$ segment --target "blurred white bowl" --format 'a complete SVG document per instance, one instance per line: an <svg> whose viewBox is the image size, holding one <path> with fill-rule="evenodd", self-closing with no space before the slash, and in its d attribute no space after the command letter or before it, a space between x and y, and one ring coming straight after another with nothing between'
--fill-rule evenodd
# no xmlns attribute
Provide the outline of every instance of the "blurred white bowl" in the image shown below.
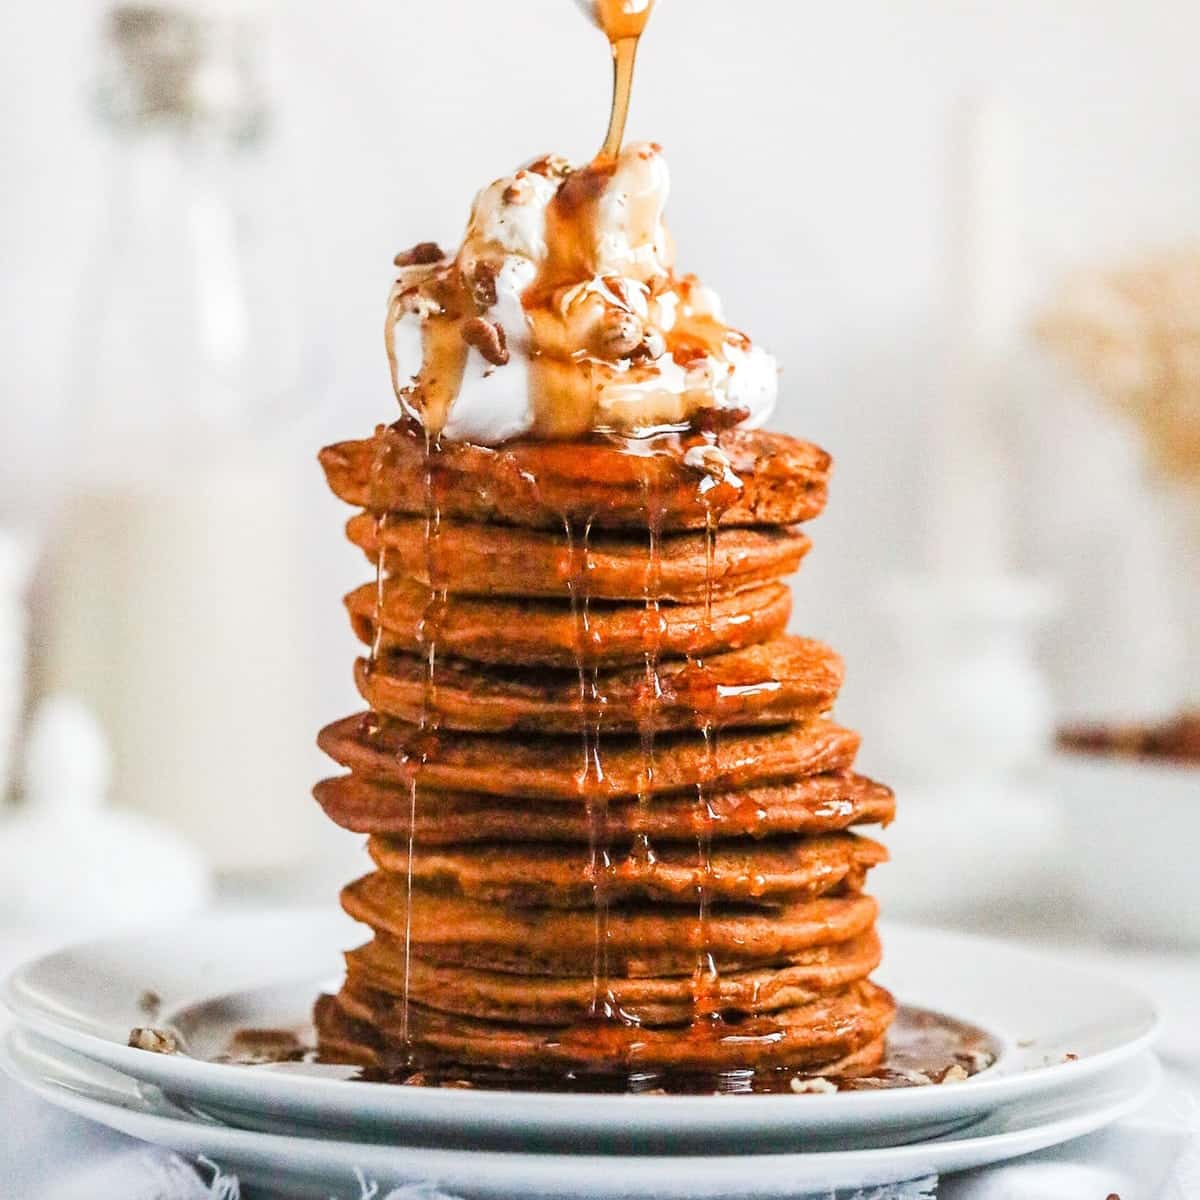
<svg viewBox="0 0 1200 1200"><path fill-rule="evenodd" d="M1062 752L1054 757L1051 768L1054 785L1062 798L1067 831L1067 862L1072 863L1077 894L1102 934L1145 942L1200 946L1200 773L1200 766L1094 754Z"/></svg>

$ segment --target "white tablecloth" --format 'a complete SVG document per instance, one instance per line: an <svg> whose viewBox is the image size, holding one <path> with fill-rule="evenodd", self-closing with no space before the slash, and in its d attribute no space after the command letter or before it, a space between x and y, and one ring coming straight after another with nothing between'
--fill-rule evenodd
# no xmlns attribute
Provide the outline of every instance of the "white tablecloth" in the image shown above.
<svg viewBox="0 0 1200 1200"><path fill-rule="evenodd" d="M890 1190L873 1189L859 1195L864 1200L1103 1200L1114 1194L1125 1200L1200 1200L1200 961L1197 956L1073 949L1060 951L1074 959L1112 971L1135 970L1138 981L1159 1003L1166 1023L1159 1051L1168 1075L1161 1090L1144 1111L1103 1132L1042 1154L938 1181L913 1181ZM238 1183L209 1164L199 1167L54 1109L0 1077L0 1200L239 1200ZM348 1180L336 1200L389 1200L386 1186L373 1194L374 1181ZM0 972L36 949L30 942L0 935ZM439 1200L437 1190L408 1188L395 1193L395 1200ZM835 1200L849 1200L855 1193L840 1192ZM287 1200L283 1193L268 1200Z"/></svg>

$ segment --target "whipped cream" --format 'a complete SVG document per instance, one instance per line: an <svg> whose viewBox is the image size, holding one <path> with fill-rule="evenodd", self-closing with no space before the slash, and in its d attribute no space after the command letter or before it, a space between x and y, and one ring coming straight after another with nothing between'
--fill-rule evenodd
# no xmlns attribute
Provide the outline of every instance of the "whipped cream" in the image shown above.
<svg viewBox="0 0 1200 1200"><path fill-rule="evenodd" d="M693 276L676 276L672 241L663 222L670 178L659 146L635 143L614 158L576 169L555 156L539 159L478 193L461 247L453 258L426 244L398 257L399 273L390 298L386 338L397 393L406 411L446 438L494 444L522 436L566 438L604 430L636 436L686 425L705 409L739 410L746 424L759 425L771 414L777 395L777 365L772 357L724 322L719 299Z"/></svg>

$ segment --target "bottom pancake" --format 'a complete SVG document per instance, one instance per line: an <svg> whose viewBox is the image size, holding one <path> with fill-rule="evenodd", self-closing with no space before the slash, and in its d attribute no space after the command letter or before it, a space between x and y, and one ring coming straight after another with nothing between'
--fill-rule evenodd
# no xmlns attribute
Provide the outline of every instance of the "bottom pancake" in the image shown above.
<svg viewBox="0 0 1200 1200"><path fill-rule="evenodd" d="M410 1048L416 1059L519 1070L551 1066L616 1069L660 1068L703 1071L783 1067L820 1069L879 1044L878 1054L882 1055L882 1040L895 1013L895 1002L887 991L867 981L823 995L811 1003L737 1021L705 1021L678 1028L651 1029L615 1020L590 1021L563 1027L535 1027L450 1016L410 1003L407 1018L408 1044L404 1038L403 1002L387 994L348 984L338 994L338 1006L347 1016L375 1030L384 1046L396 1053Z"/></svg>
<svg viewBox="0 0 1200 1200"><path fill-rule="evenodd" d="M590 975L594 968L595 920L592 911L545 908L514 908L413 888L411 924L406 917L408 895L404 878L377 871L347 886L342 893L343 908L356 920L410 942L413 953L430 962L531 975ZM797 953L845 941L869 930L878 914L875 900L861 893L773 905L714 904L701 930L694 906L640 905L609 910L606 948L610 972L635 977L691 975L701 948L711 954L719 971L788 963Z"/></svg>
<svg viewBox="0 0 1200 1200"><path fill-rule="evenodd" d="M410 999L428 1008L480 1019L534 1025L568 1025L587 1017L595 994L591 976L531 977L464 967L440 966L410 956L406 975ZM881 951L878 936L873 931L845 942L798 952L788 966L731 972L719 976L704 1001L716 1012L757 1015L810 1003L820 995L863 980L878 966ZM609 976L608 988L616 1008L645 1026L680 1025L691 1019L694 1003L694 985L691 977L678 976L654 979ZM372 941L346 954L347 977L353 987L403 996L406 979L404 941L381 933Z"/></svg>

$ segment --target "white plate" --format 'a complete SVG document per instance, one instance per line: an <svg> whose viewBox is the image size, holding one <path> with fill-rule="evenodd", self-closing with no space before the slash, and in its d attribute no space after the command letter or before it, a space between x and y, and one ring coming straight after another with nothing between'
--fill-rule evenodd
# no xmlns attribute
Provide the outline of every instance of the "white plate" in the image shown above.
<svg viewBox="0 0 1200 1200"><path fill-rule="evenodd" d="M608 1200L745 1200L795 1196L805 1189L874 1185L979 1167L1061 1143L1105 1126L1138 1108L1157 1085L1162 1072L1151 1054L1100 1075L1080 1094L1011 1106L977 1122L971 1129L918 1145L828 1153L664 1157L502 1152L422 1148L267 1134L227 1127L198 1116L168 1100L159 1090L23 1031L12 1031L0 1051L0 1067L53 1104L137 1138L192 1156L203 1155L246 1184L264 1183L295 1196L359 1195L356 1171L380 1185L379 1193L406 1183L431 1182L442 1192L483 1200L511 1200L511 1196L565 1200L604 1197Z"/></svg>
<svg viewBox="0 0 1200 1200"><path fill-rule="evenodd" d="M55 1041L238 1123L263 1128L353 1129L355 1136L440 1144L469 1138L474 1145L689 1152L729 1147L812 1149L869 1132L873 1144L931 1136L1016 1100L1069 1092L1149 1046L1157 1021L1152 1004L1126 985L1005 944L935 931L884 927L886 969L879 976L906 1003L933 1008L981 1026L999 1039L1004 1049L996 1066L961 1084L828 1095L780 1096L606 1096L413 1088L146 1053L125 1045L132 1025L179 1024L198 1054L216 1053L229 1032L241 1026L290 1026L305 1020L318 990L336 985L339 950L362 939L362 929L335 913L323 910L206 918L169 932L118 938L62 951L21 968L9 979L3 996L18 1019ZM162 998L160 1015L149 1019L139 1001L148 989Z"/></svg>

